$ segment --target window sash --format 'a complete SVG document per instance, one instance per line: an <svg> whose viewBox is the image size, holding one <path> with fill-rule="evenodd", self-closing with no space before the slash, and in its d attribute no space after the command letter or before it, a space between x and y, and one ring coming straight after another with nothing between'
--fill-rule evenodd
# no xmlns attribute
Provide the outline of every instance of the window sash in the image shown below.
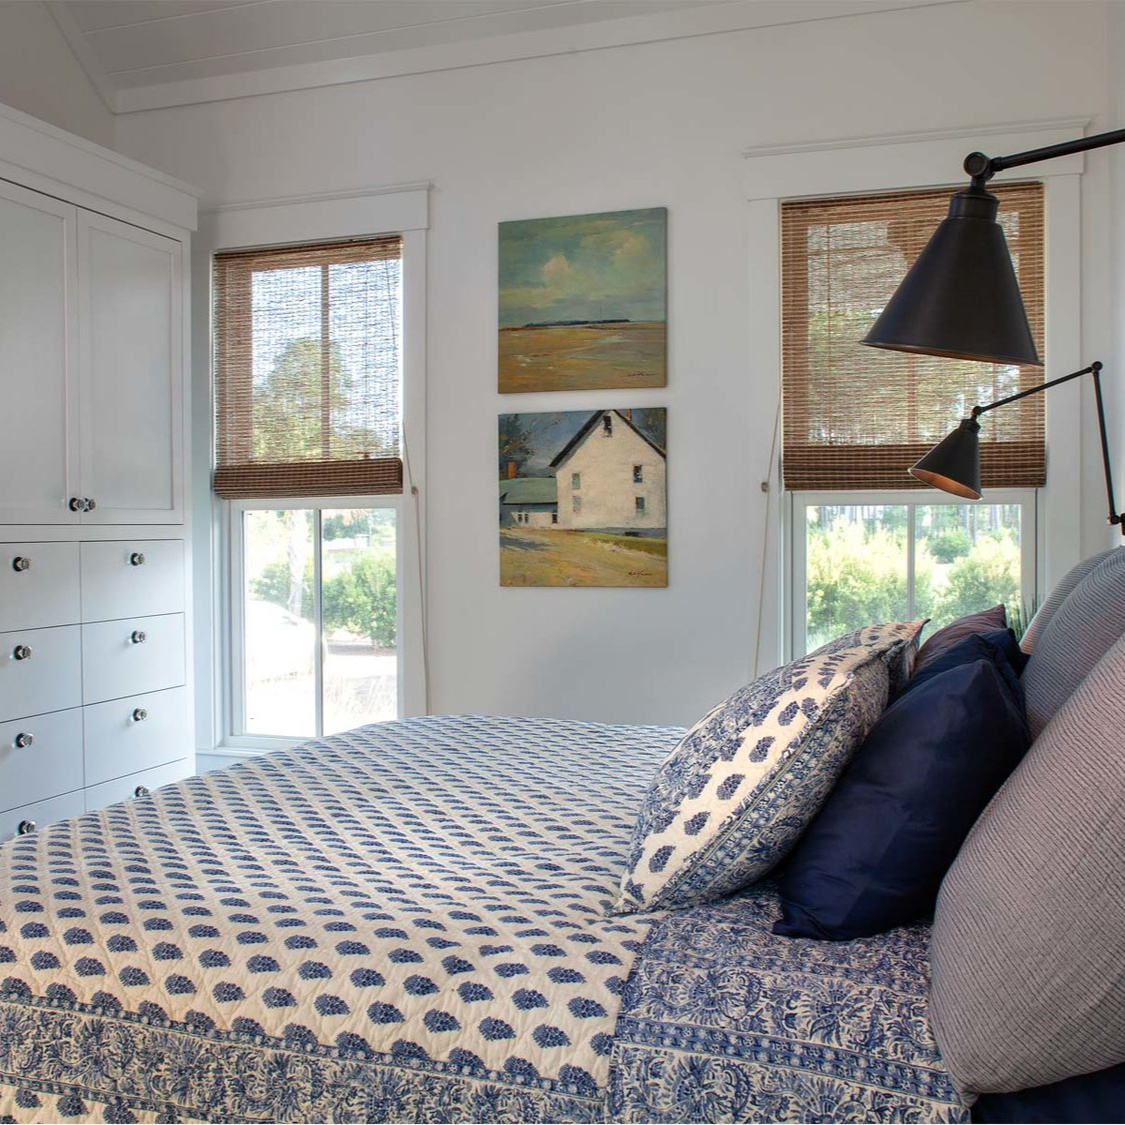
<svg viewBox="0 0 1125 1125"><path fill-rule="evenodd" d="M323 509L356 508L370 509L387 508L396 510L396 591L397 625L396 666L399 718L405 717L405 674L407 650L411 642L404 634L404 592L405 504L401 496L333 495L269 499L253 498L233 501L226 505L228 518L226 540L228 547L225 600L228 610L230 648L226 665L229 670L224 746L236 749L269 750L288 747L307 741L308 736L284 736L247 733L245 592L246 588L244 514L251 511L310 510L314 511L313 574L314 625L318 639L323 637L323 615L321 583L321 513ZM322 731L324 722L323 647L319 642L315 662L315 728Z"/></svg>
<svg viewBox="0 0 1125 1125"><path fill-rule="evenodd" d="M936 505L955 504L968 507L974 504L931 489L926 495L912 489L844 492L833 490L790 491L787 495L788 519L788 601L790 612L785 646L789 659L795 659L807 652L808 588L808 508L823 506L905 506L909 508L910 531L907 536L907 569L911 606L914 598L914 563L916 544L914 529L914 509ZM1020 535L1021 599L1028 607L1035 603L1037 588L1038 495L1034 489L995 489L988 492L988 505L1018 505L1020 509Z"/></svg>
<svg viewBox="0 0 1125 1125"><path fill-rule="evenodd" d="M1041 368L980 364L870 349L858 343L948 207L948 189L784 202L782 208L783 475L786 489L834 489L851 490L922 488L905 472L979 402L988 402L1041 382ZM981 417L982 480L987 487L1038 487L1045 482L1044 402L1039 395ZM1044 240L1042 183L995 186L1034 337L1042 350L1044 325ZM901 251L901 269L893 267Z"/></svg>
<svg viewBox="0 0 1125 1125"><path fill-rule="evenodd" d="M339 306L333 296L331 270L333 266L403 259L401 235L314 245L219 253L214 258L215 416L216 463L213 482L214 494L226 499L398 494L404 488L401 448L401 268L398 275L398 293L383 302L386 306L367 315L397 316L390 330L376 336L375 348L391 352L378 358L383 369L391 362L397 370L394 380L381 379L373 369L361 372L359 395L340 402L345 393L332 381L343 377L333 371L333 362L344 365L331 315ZM282 407L271 410L268 425L254 415L261 388L255 385L254 330L269 314L254 317L253 284L254 275L315 267L321 270L318 338L309 338L322 370L319 396L300 383L289 388ZM283 426L294 426L313 437L310 447L298 452L285 438ZM360 427L350 440L339 432L341 412L354 415ZM386 415L393 415L393 433L387 433ZM352 324L362 324L363 311L357 309ZM255 455L256 444L266 451Z"/></svg>

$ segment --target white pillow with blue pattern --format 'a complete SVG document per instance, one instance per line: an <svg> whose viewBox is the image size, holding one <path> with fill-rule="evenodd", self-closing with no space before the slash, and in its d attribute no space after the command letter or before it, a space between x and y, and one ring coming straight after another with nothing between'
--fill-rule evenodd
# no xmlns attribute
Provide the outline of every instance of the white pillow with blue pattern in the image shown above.
<svg viewBox="0 0 1125 1125"><path fill-rule="evenodd" d="M721 897L764 876L785 856L824 803L834 783L887 704L889 692L907 679L923 621L876 625L847 634L792 663L768 673L723 701L688 732L660 767L641 808L614 913L680 908Z"/></svg>

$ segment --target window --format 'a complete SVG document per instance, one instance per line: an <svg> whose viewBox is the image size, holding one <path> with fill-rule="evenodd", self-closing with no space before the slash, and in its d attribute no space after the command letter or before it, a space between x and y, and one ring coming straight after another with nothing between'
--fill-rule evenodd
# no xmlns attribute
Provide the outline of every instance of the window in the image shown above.
<svg viewBox="0 0 1125 1125"><path fill-rule="evenodd" d="M1020 490L993 490L988 500L969 505L930 490L926 493L796 493L791 495L794 571L803 581L794 584L793 651L806 652L851 629L878 621L930 618L934 629L960 616L1003 602L1012 623L1027 619L1034 602L1035 507Z"/></svg>
<svg viewBox="0 0 1125 1125"><path fill-rule="evenodd" d="M558 522L558 514L557 510L551 512L551 524L555 526Z"/></svg>
<svg viewBox="0 0 1125 1125"><path fill-rule="evenodd" d="M572 511L575 513L580 513L582 509L582 499L580 495L574 495L572 498Z"/></svg>
<svg viewBox="0 0 1125 1125"><path fill-rule="evenodd" d="M610 437L612 436L612 429L613 427L612 416L609 412L605 412L602 417L603 436Z"/></svg>
<svg viewBox="0 0 1125 1125"><path fill-rule="evenodd" d="M571 484L572 490L579 490L581 486L581 477L580 473L576 472L571 474Z"/></svg>
<svg viewBox="0 0 1125 1125"><path fill-rule="evenodd" d="M639 464L635 464L633 467L633 483L643 483L643 466Z"/></svg>
<svg viewBox="0 0 1125 1125"><path fill-rule="evenodd" d="M240 738L317 736L400 715L400 645L402 549L401 362L402 240L396 236L317 245L219 254L215 257L214 306L216 443L215 496L229 502L231 639L229 735Z"/></svg>
<svg viewBox="0 0 1125 1125"><path fill-rule="evenodd" d="M1030 607L1034 591L1034 492L1045 480L1043 395L981 417L982 478L988 499L973 507L914 482L905 471L978 403L986 403L1040 382L1041 370L875 350L858 344L948 208L949 190L785 202L782 207L783 481L791 495L792 560L790 641L797 654L845 631L878 620L928 616L937 624L1003 600L1014 617ZM1000 214L1038 346L1043 346L1043 192L1041 184L999 186Z"/></svg>
<svg viewBox="0 0 1125 1125"><path fill-rule="evenodd" d="M235 729L248 736L310 737L333 733L366 723L398 717L398 524L396 507L372 507L370 499L355 499L356 506L337 506L335 500L316 506L247 501L234 504L240 627L237 646L242 655L240 678L234 693Z"/></svg>
<svg viewBox="0 0 1125 1125"><path fill-rule="evenodd" d="M637 515L643 515L645 511L645 497L639 496L635 498L635 510Z"/></svg>

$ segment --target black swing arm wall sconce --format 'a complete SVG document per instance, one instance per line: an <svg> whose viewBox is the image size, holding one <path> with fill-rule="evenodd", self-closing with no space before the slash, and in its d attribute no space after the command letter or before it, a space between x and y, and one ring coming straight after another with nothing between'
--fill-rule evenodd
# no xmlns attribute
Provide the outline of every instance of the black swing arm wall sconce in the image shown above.
<svg viewBox="0 0 1125 1125"><path fill-rule="evenodd" d="M1043 366L1036 349L1003 230L997 220L999 199L985 187L992 177L1003 170L1125 142L1125 128L1006 156L991 158L978 151L967 155L963 168L971 179L968 187L952 195L948 216L941 222L862 343L877 348L996 363ZM1085 375L1093 376L1110 523L1125 529L1125 522L1115 506L1100 376L1103 364L1096 362L1083 369L973 409L970 417L908 471L919 480L966 498L980 499L978 415Z"/></svg>

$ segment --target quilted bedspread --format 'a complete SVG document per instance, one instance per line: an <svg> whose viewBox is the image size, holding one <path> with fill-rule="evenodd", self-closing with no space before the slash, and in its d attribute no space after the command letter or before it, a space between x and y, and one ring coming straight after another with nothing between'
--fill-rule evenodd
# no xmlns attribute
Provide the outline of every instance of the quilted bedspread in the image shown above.
<svg viewBox="0 0 1125 1125"><path fill-rule="evenodd" d="M608 917L642 792L680 730L547 720L444 717L377 725L188 780L152 795L58 824L0 847L0 1121L227 1121L966 1120L934 1047L925 1015L926 940L924 927L893 932L892 939L833 946L775 937L767 931L777 911L768 888L678 914Z"/></svg>

